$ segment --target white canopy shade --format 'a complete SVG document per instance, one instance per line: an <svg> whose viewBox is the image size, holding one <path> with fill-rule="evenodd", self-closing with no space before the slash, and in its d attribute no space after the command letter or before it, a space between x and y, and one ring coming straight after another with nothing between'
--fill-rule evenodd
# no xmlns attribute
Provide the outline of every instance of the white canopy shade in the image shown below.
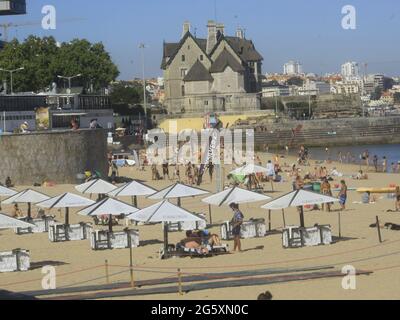
<svg viewBox="0 0 400 320"><path fill-rule="evenodd" d="M253 164L249 164L242 167L235 169L234 171L230 172L230 174L239 175L247 175L263 173L261 174L267 174L268 172L267 168Z"/></svg>
<svg viewBox="0 0 400 320"><path fill-rule="evenodd" d="M84 216L91 216L114 215L118 215L125 214L127 215L138 211L138 209L132 206L118 200L111 198L106 198L101 201L90 206L77 213Z"/></svg>
<svg viewBox="0 0 400 320"><path fill-rule="evenodd" d="M177 183L173 185L152 195L147 198L154 200L170 199L183 198L192 197L204 195L210 193L207 191L203 190L185 185L180 183Z"/></svg>
<svg viewBox="0 0 400 320"><path fill-rule="evenodd" d="M266 201L271 199L271 197L258 193L250 191L236 187L234 187L223 191L219 193L202 200L205 203L216 206L230 205L231 203L235 203L239 204L244 203L252 203L262 201Z"/></svg>
<svg viewBox="0 0 400 320"><path fill-rule="evenodd" d="M24 228L35 227L35 225L13 218L7 215L3 214L0 213L0 229L7 229L20 228Z"/></svg>
<svg viewBox="0 0 400 320"><path fill-rule="evenodd" d="M75 189L79 192L83 194L107 194L112 191L118 188L112 184L105 181L101 179L95 179L97 180L90 181L81 185L75 187Z"/></svg>
<svg viewBox="0 0 400 320"><path fill-rule="evenodd" d="M335 198L312 192L303 190L297 190L285 195L270 202L262 207L263 209L270 210L280 210L285 209L291 207L297 207L309 205L317 205L322 204L339 202L339 200Z"/></svg>
<svg viewBox="0 0 400 320"><path fill-rule="evenodd" d="M70 193L66 193L61 195L47 200L36 204L38 206L42 208L50 209L55 208L67 208L86 207L95 204L95 201L85 198L81 196Z"/></svg>
<svg viewBox="0 0 400 320"><path fill-rule="evenodd" d="M6 197L10 197L15 195L19 192L17 192L13 190L0 185L0 196Z"/></svg>
<svg viewBox="0 0 400 320"><path fill-rule="evenodd" d="M4 204L25 203L32 203L34 204L50 199L50 197L39 192L29 189L27 189L3 201Z"/></svg>
<svg viewBox="0 0 400 320"><path fill-rule="evenodd" d="M155 194L158 191L137 181L133 181L112 191L107 194L112 197L129 196L147 196Z"/></svg>
<svg viewBox="0 0 400 320"><path fill-rule="evenodd" d="M131 220L142 222L152 223L167 222L184 222L203 221L205 220L196 215L184 209L172 204L167 200L161 202L144 209L138 211L126 217Z"/></svg>

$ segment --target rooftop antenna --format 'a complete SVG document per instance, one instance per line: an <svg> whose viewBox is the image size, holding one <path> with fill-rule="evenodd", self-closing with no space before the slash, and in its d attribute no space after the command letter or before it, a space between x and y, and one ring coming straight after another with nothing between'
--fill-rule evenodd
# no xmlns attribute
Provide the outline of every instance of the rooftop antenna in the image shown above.
<svg viewBox="0 0 400 320"><path fill-rule="evenodd" d="M194 37L197 38L197 27L195 27L194 30Z"/></svg>
<svg viewBox="0 0 400 320"><path fill-rule="evenodd" d="M217 22L218 21L217 10L217 0L214 0L214 7L215 21Z"/></svg>

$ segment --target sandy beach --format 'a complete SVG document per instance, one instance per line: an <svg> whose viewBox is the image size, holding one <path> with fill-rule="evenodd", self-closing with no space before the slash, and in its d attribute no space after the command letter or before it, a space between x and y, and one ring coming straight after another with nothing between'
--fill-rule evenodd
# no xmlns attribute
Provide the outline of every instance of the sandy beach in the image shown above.
<svg viewBox="0 0 400 320"><path fill-rule="evenodd" d="M190 292L183 295L173 294L132 297L130 299L169 299L192 300L225 299L255 300L261 292L270 291L275 299L303 299L307 300L328 299L400 299L400 231L382 230L383 243L379 243L377 230L369 227L378 216L382 223L392 222L400 225L400 213L388 213L395 205L393 199L387 199L386 195L377 195L378 200L375 204L361 205L361 194L350 190L347 210L341 213L343 239L331 245L297 249L283 249L281 234L275 234L263 238L244 240L243 245L244 252L202 259L176 258L165 260L159 260L158 252L162 245L163 235L161 225L131 227L140 230L141 247L134 249L135 281L150 279L164 278L176 276L178 267L185 274L200 274L282 268L301 268L321 266L334 266L337 271L348 265L353 265L357 270L372 271L370 276L357 276L357 290L343 290L341 277L246 287L229 288ZM0 233L0 251L7 251L17 248L30 250L33 270L26 272L0 274L0 287L13 292L21 292L33 290L41 290L42 272L42 265L56 265L57 288L99 284L105 284L105 259L110 265L109 270L111 282L129 282L129 250L91 251L89 240L64 243L50 243L47 234L16 236L12 230L2 231ZM358 181L350 178L360 170L358 165L333 163L326 165L329 171L334 168L343 173L349 187L387 187L393 184L399 185L399 175L368 172L369 180ZM331 224L334 236L338 236L338 213L339 205L334 205L333 212L313 211L306 210L305 218L307 227L317 224ZM172 181L151 181L151 171L148 167L145 172L139 171L135 168L121 168L120 175L141 180L154 188L161 189L173 183ZM260 208L265 202L240 206L246 218L267 218L267 211ZM201 202L201 198L183 199L182 206L192 212L208 214L208 206ZM65 192L75 192L73 185L58 185L53 187L33 188L51 196L55 196ZM231 219L232 214L228 207L213 208L214 223L227 221ZM292 190L290 178L285 177L286 182L275 184L275 193L266 193L274 198ZM286 211L286 225L299 225L299 217L295 208ZM281 212L275 212L272 216L272 228L278 230L282 230L283 224ZM76 215L76 211L71 210L71 224L83 221L92 222L84 217ZM176 243L184 237L184 233L170 233L170 243ZM202 188L215 193L215 185L211 184L207 175ZM139 204L141 208L156 203L140 197ZM295 162L294 158L289 157L281 160L281 165L285 162L289 165ZM55 210L50 213L56 216L58 221L63 221L64 216ZM11 214L12 206L3 206L2 213ZM303 173L313 170L315 161L311 161L311 167L302 168ZM260 154L264 163L274 155ZM219 227L214 227L211 232L220 234ZM332 185L339 184L340 178L336 178ZM265 190L270 190L270 184L265 183ZM18 186L16 190L24 190L25 186ZM231 248L234 242L227 241ZM26 210L26 206L21 206L21 210ZM120 199L129 202L129 198ZM116 230L124 228L122 224Z"/></svg>

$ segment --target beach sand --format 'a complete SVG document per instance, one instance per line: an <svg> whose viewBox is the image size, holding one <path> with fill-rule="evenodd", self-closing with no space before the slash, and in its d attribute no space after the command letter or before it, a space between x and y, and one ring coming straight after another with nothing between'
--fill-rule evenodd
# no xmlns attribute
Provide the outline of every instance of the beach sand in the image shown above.
<svg viewBox="0 0 400 320"><path fill-rule="evenodd" d="M347 210L341 214L343 240L332 245L295 249L283 249L280 234L272 235L265 238L242 240L244 252L202 259L176 258L163 261L159 259L158 252L162 246L163 234L161 225L132 227L140 230L141 246L133 250L135 267L141 270L134 273L135 280L155 279L175 276L179 267L183 273L197 274L283 268L298 268L333 265L339 272L345 265L353 265L357 270L374 271L370 276L358 276L356 290L343 290L342 277L247 287L229 288L190 292L183 295L173 294L132 297L132 299L155 299L200 300L214 299L255 300L261 292L270 291L275 299L400 299L400 232L396 231L382 230L383 244L379 244L377 230L369 227L378 215L382 223L390 222L400 224L400 213L387 213L387 209L394 209L394 200L388 200L385 195L379 195L377 204L363 205L352 202L361 202L361 195L355 192L350 192ZM17 248L30 250L33 270L26 272L0 274L0 288L16 292L22 292L32 290L41 290L42 272L41 265L55 265L57 273L57 287L101 284L105 284L105 260L108 260L112 282L129 282L129 250L91 251L89 240L64 243L50 243L47 234L16 236L11 229L7 231L1 230L0 235L0 251L7 251ZM358 165L332 163L326 165L330 170L334 167L345 174L345 179L349 187L387 187L392 184L400 184L399 175L370 173L368 181L356 181L348 177L360 170ZM317 224L331 224L334 236L338 236L338 212L306 211L305 218L307 227ZM174 183L170 181L151 182L150 167L144 173L134 168L122 168L120 175L145 181L155 188L160 189ZM251 218L267 218L268 212L260 208L265 202L240 206L247 220ZM182 200L183 207L194 212L208 214L208 206L202 203L200 198ZM73 185L58 185L53 187L35 189L52 196L75 191ZM229 221L232 215L229 208L213 208L214 223ZM275 184L276 192L267 195L277 197L291 190L291 181L286 177L287 182ZM295 208L286 210L286 221L288 225L299 225L299 217ZM274 212L272 216L272 229L282 230L283 224L281 212ZM71 224L90 220L75 214L76 210L71 210ZM214 192L216 188L206 175L202 188ZM184 233L170 233L170 243L176 243L184 237ZM156 202L140 198L138 207L144 207ZM296 160L290 157L281 160L282 165L285 161L289 166ZM63 217L55 210L50 213L56 215L58 221L63 221ZM12 206L3 206L2 212L11 213ZM314 170L314 160L309 168L303 168L303 173ZM263 163L268 159L272 159L272 155L262 155ZM211 231L220 234L218 226ZM270 190L270 185L265 183L265 190ZM339 177L332 184L339 184ZM339 209L339 205L334 205L333 210ZM231 248L234 242L227 241ZM129 202L130 198L120 199ZM121 229L126 226L120 226L115 229ZM21 205L21 209L26 210L25 206ZM23 190L23 186L16 189ZM224 170L229 172L230 167Z"/></svg>

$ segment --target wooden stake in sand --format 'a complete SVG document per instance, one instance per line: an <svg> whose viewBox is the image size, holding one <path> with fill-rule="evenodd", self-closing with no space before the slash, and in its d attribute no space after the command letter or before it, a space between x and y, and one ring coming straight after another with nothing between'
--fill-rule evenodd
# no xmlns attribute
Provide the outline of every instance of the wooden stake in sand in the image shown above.
<svg viewBox="0 0 400 320"><path fill-rule="evenodd" d="M282 209L282 214L283 220L284 228L286 228L286 224L285 213L284 209Z"/></svg>
<svg viewBox="0 0 400 320"><path fill-rule="evenodd" d="M105 268L106 280L106 284L108 285L110 284L109 277L109 271L108 260L105 260Z"/></svg>
<svg viewBox="0 0 400 320"><path fill-rule="evenodd" d="M181 269L178 269L178 283L179 295L182 296L183 296L182 285L182 278Z"/></svg>
<svg viewBox="0 0 400 320"><path fill-rule="evenodd" d="M338 214L338 221L339 235L339 239L343 238L342 237L341 230L341 211L339 211Z"/></svg>
<svg viewBox="0 0 400 320"><path fill-rule="evenodd" d="M377 215L376 218L376 223L378 234L379 242L382 243L383 241L382 242L382 237L380 227L379 217Z"/></svg>

